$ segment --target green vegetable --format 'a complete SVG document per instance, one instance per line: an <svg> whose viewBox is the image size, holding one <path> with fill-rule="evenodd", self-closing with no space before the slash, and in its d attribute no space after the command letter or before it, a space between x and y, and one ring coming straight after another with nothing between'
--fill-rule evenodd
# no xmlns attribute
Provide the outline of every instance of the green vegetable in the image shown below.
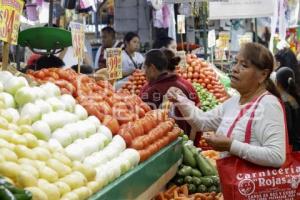
<svg viewBox="0 0 300 200"><path fill-rule="evenodd" d="M199 155L195 155L194 157L197 163L198 168L202 173L202 174L206 176L210 176L217 175L215 168L210 165L209 161L204 158L201 154L197 154Z"/></svg>
<svg viewBox="0 0 300 200"><path fill-rule="evenodd" d="M214 183L214 182L211 178L207 177L201 177L200 179L202 184L206 186L207 187L209 187L213 185Z"/></svg>
<svg viewBox="0 0 300 200"><path fill-rule="evenodd" d="M212 176L210 177L213 181L215 186L219 186L220 184L220 180L218 176Z"/></svg>
<svg viewBox="0 0 300 200"><path fill-rule="evenodd" d="M201 179L197 177L192 177L192 182L194 185L198 185L197 186L201 184Z"/></svg>
<svg viewBox="0 0 300 200"><path fill-rule="evenodd" d="M7 189L3 186L0 186L0 199L3 200L16 200L16 199L12 193Z"/></svg>
<svg viewBox="0 0 300 200"><path fill-rule="evenodd" d="M32 199L32 195L29 191L25 191L27 192L23 194L14 194L15 198L17 199L15 200L31 200Z"/></svg>
<svg viewBox="0 0 300 200"><path fill-rule="evenodd" d="M205 112L214 108L219 104L215 96L204 88L203 88L201 84L197 83L193 83L193 85L196 90L198 95L201 102L201 104L200 108Z"/></svg>
<svg viewBox="0 0 300 200"><path fill-rule="evenodd" d="M188 184L188 189L190 194L196 193L197 189L195 185L193 184Z"/></svg>
<svg viewBox="0 0 300 200"><path fill-rule="evenodd" d="M193 155L193 154L186 145L183 145L183 163L186 165L190 166L194 168L197 166L196 161Z"/></svg>
<svg viewBox="0 0 300 200"><path fill-rule="evenodd" d="M188 141L189 139L190 138L186 135L184 135L182 136L183 140L184 141Z"/></svg>
<svg viewBox="0 0 300 200"><path fill-rule="evenodd" d="M183 168L178 171L178 175L186 177L184 176L186 176L190 175L192 172L192 168L189 166L184 166Z"/></svg>
<svg viewBox="0 0 300 200"><path fill-rule="evenodd" d="M192 169L191 175L197 177L202 177L202 173L197 169Z"/></svg>
<svg viewBox="0 0 300 200"><path fill-rule="evenodd" d="M187 176L184 178L184 182L187 183L192 183L193 178L191 176Z"/></svg>
<svg viewBox="0 0 300 200"><path fill-rule="evenodd" d="M208 192L211 192L209 193L213 192L217 192L217 190L218 190L216 186L212 185L214 186L212 186L208 188Z"/></svg>
<svg viewBox="0 0 300 200"><path fill-rule="evenodd" d="M207 187L204 185L199 185L197 189L197 192L201 193L205 193L207 191Z"/></svg>

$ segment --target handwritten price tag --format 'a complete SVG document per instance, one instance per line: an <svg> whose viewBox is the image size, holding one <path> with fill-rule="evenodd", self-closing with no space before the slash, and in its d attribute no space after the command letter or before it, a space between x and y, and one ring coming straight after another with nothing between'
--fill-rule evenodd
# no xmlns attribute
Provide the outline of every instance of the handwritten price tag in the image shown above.
<svg viewBox="0 0 300 200"><path fill-rule="evenodd" d="M177 51L176 54L176 56L181 58L179 65L180 67L185 68L186 68L187 64L186 59L186 52L184 51Z"/></svg>
<svg viewBox="0 0 300 200"><path fill-rule="evenodd" d="M19 29L20 23L20 13L21 13L23 9L24 3L22 0L0 0L0 40L16 45L17 43Z"/></svg>
<svg viewBox="0 0 300 200"><path fill-rule="evenodd" d="M72 22L70 23L72 39L72 43L74 51L74 56L78 58L79 61L82 61L83 59L84 53L84 49L85 45L84 42L85 38L84 29L84 25L79 23Z"/></svg>
<svg viewBox="0 0 300 200"><path fill-rule="evenodd" d="M108 69L109 80L114 80L122 78L122 49L120 48L109 48L106 50L107 56L106 64Z"/></svg>

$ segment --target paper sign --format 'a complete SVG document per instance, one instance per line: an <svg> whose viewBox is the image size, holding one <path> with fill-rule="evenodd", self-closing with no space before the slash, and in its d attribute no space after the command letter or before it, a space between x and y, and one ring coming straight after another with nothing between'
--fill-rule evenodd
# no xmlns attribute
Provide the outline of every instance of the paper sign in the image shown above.
<svg viewBox="0 0 300 200"><path fill-rule="evenodd" d="M228 32L220 32L219 35L219 48L224 49L229 49L230 33Z"/></svg>
<svg viewBox="0 0 300 200"><path fill-rule="evenodd" d="M19 28L20 24L20 13L21 15L23 9L24 3L22 0L0 0L0 40L16 45L17 44Z"/></svg>
<svg viewBox="0 0 300 200"><path fill-rule="evenodd" d="M120 48L110 48L106 49L106 54L107 56L106 61L106 65L108 69L108 76L109 80L114 80L121 79L122 77L122 49Z"/></svg>
<svg viewBox="0 0 300 200"><path fill-rule="evenodd" d="M176 56L181 58L181 60L179 64L178 65L183 68L186 68L187 64L186 59L186 52L184 51L177 51L176 54Z"/></svg>
<svg viewBox="0 0 300 200"><path fill-rule="evenodd" d="M72 44L74 52L74 56L78 58L79 61L82 61L83 59L84 53L84 49L85 45L84 42L85 38L84 31L84 25L79 23L72 22L70 23L72 39Z"/></svg>
<svg viewBox="0 0 300 200"><path fill-rule="evenodd" d="M214 2L209 2L209 20L224 19L234 19L251 18L268 17L273 16L274 12L274 5L276 0L227 0L226 2L222 2L218 1Z"/></svg>
<svg viewBox="0 0 300 200"><path fill-rule="evenodd" d="M240 48L242 44L243 46L243 44L253 42L253 37L252 33L246 33L243 35L239 35L238 38Z"/></svg>
<svg viewBox="0 0 300 200"><path fill-rule="evenodd" d="M184 34L186 33L185 26L185 15L177 15L177 30L178 34Z"/></svg>
<svg viewBox="0 0 300 200"><path fill-rule="evenodd" d="M208 32L208 47L211 48L215 46L216 44L216 37L215 30L212 30Z"/></svg>

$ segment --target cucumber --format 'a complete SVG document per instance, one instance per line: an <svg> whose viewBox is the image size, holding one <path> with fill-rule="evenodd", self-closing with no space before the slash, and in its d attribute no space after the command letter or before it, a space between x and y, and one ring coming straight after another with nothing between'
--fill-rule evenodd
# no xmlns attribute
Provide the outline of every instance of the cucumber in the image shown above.
<svg viewBox="0 0 300 200"><path fill-rule="evenodd" d="M197 164L196 165L196 161L193 155L193 154L186 145L183 145L183 164L190 166L194 168L196 168Z"/></svg>
<svg viewBox="0 0 300 200"><path fill-rule="evenodd" d="M206 157L202 157L207 161L208 164L211 168L211 170L212 168L215 174L213 175L218 175L218 172L215 166L213 166L213 165Z"/></svg>
<svg viewBox="0 0 300 200"><path fill-rule="evenodd" d="M197 189L195 185L193 184L188 184L189 195L190 194L196 193Z"/></svg>
<svg viewBox="0 0 300 200"><path fill-rule="evenodd" d="M204 185L199 185L197 189L197 192L201 193L205 193L207 191L207 187Z"/></svg>
<svg viewBox="0 0 300 200"><path fill-rule="evenodd" d="M217 175L217 174L214 168L208 163L210 161L208 161L200 154L196 155L194 157L197 163L198 168L202 173L205 176L210 176Z"/></svg>
<svg viewBox="0 0 300 200"><path fill-rule="evenodd" d="M202 173L197 169L192 169L191 174L193 176L198 177L202 177Z"/></svg>
<svg viewBox="0 0 300 200"><path fill-rule="evenodd" d="M199 186L201 183L201 179L200 179L197 177L192 177L192 183L197 186Z"/></svg>
<svg viewBox="0 0 300 200"><path fill-rule="evenodd" d="M220 184L220 180L218 176L212 176L210 177L213 181L215 186L219 186Z"/></svg>
<svg viewBox="0 0 300 200"><path fill-rule="evenodd" d="M191 146L187 146L189 149L193 154L193 155L198 154L198 151L196 147L189 145Z"/></svg>
<svg viewBox="0 0 300 200"><path fill-rule="evenodd" d="M192 183L193 178L191 176L187 176L184 178L184 182L187 183Z"/></svg>
<svg viewBox="0 0 300 200"><path fill-rule="evenodd" d="M202 184L206 186L206 187L210 187L210 186L214 185L214 181L210 178L208 177L201 177L200 179Z"/></svg>
<svg viewBox="0 0 300 200"><path fill-rule="evenodd" d="M189 166L184 166L183 168L179 170L177 174L184 177L190 175L192 171L192 168Z"/></svg>
<svg viewBox="0 0 300 200"><path fill-rule="evenodd" d="M217 192L217 190L218 190L216 186L212 185L214 186L209 187L208 190L209 193L213 192Z"/></svg>

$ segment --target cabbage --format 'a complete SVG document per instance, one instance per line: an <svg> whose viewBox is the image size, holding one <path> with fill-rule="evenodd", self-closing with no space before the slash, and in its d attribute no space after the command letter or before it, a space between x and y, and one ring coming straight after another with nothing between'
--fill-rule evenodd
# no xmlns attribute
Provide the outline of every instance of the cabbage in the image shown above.
<svg viewBox="0 0 300 200"><path fill-rule="evenodd" d="M21 106L26 104L27 103L33 102L37 97L37 95L35 91L35 90L30 87L23 87L17 91L15 95L15 99L18 105Z"/></svg>
<svg viewBox="0 0 300 200"><path fill-rule="evenodd" d="M0 103L1 101L3 103L3 107L6 108L15 108L15 102L13 96L8 93L4 92L1 92L0 95Z"/></svg>
<svg viewBox="0 0 300 200"><path fill-rule="evenodd" d="M4 90L9 93L13 95L15 94L17 90L23 87L28 86L28 84L27 80L23 77L17 77L13 76L13 77L8 80L8 81L4 83Z"/></svg>
<svg viewBox="0 0 300 200"><path fill-rule="evenodd" d="M48 82L40 86L41 90L42 88L46 94L47 99L48 98L51 97L60 96L60 91L59 87L52 83Z"/></svg>
<svg viewBox="0 0 300 200"><path fill-rule="evenodd" d="M57 97L52 97L50 98L49 98L46 100L49 105L51 105L53 111L64 110L66 109L64 108L66 108L64 103L60 101Z"/></svg>
<svg viewBox="0 0 300 200"><path fill-rule="evenodd" d="M20 113L21 113L20 117L23 118L28 118L32 121L30 122L34 122L40 119L41 117L41 111L38 106L35 105L31 103L26 103L28 104L25 104L23 108L22 108Z"/></svg>
<svg viewBox="0 0 300 200"><path fill-rule="evenodd" d="M39 120L41 121L37 121L32 125L33 133L38 139L44 140L48 141L51 136L51 131L48 125L48 124L43 121Z"/></svg>
<svg viewBox="0 0 300 200"><path fill-rule="evenodd" d="M43 100L39 99L40 100L36 100L34 104L40 109L42 114L46 114L47 113L52 112L52 106L51 108L50 104Z"/></svg>
<svg viewBox="0 0 300 200"><path fill-rule="evenodd" d="M60 101L65 105L65 110L70 111L68 112L73 112L74 110L74 109L76 102L74 98L73 97L73 96L66 94L65 94L60 97Z"/></svg>
<svg viewBox="0 0 300 200"><path fill-rule="evenodd" d="M76 104L75 106L74 113L78 116L80 120L83 120L87 118L88 116L88 114L84 107L80 106L82 105Z"/></svg>

